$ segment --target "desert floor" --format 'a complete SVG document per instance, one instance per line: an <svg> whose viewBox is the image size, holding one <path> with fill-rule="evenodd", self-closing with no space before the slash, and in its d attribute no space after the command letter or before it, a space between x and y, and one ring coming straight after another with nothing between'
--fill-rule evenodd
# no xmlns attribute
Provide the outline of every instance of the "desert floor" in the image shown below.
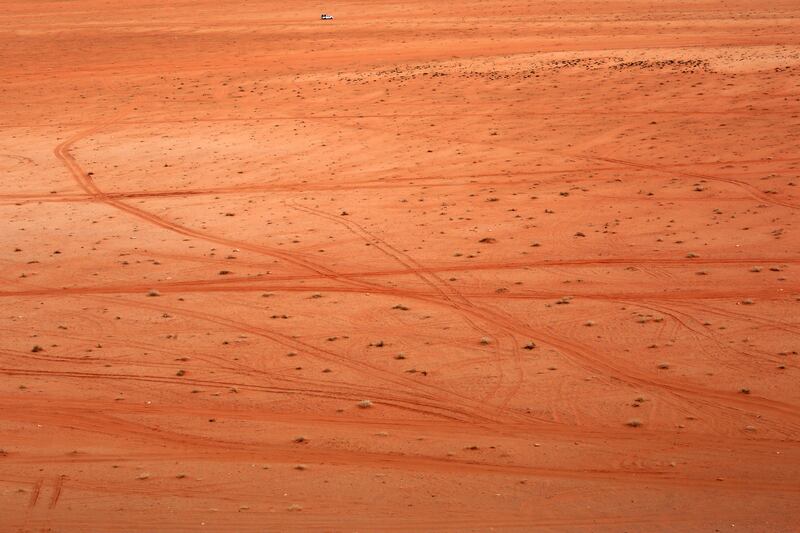
<svg viewBox="0 0 800 533"><path fill-rule="evenodd" d="M81 1L5 1L0 12L0 402L0 530L5 531L545 530L556 531L792 531L800 521L800 7L796 0L742 1L355 2Z"/></svg>

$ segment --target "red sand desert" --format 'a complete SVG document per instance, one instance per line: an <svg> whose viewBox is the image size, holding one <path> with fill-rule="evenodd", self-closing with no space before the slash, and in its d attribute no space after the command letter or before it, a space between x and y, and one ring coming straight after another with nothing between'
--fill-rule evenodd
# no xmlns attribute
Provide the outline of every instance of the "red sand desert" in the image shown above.
<svg viewBox="0 0 800 533"><path fill-rule="evenodd" d="M81 1L4 1L0 17L0 206L2 210L0 478L0 530L5 531L529 531L798 531L800 514L800 4L795 0L465 2L121 2Z"/></svg>

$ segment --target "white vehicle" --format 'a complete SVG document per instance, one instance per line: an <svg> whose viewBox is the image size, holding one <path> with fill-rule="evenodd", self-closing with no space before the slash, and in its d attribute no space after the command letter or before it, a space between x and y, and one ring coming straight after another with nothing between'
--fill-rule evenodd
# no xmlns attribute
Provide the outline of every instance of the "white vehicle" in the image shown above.
<svg viewBox="0 0 800 533"><path fill-rule="evenodd" d="M335 18L331 15L323 13L320 18L322 20L332 20Z"/></svg>

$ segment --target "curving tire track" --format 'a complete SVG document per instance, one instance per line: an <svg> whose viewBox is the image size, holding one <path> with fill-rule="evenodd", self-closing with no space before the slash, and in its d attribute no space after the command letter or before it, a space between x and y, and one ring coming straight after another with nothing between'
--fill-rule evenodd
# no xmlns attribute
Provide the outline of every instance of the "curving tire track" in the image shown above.
<svg viewBox="0 0 800 533"><path fill-rule="evenodd" d="M758 407L794 419L799 418L795 410L785 404L764 399L749 398L745 404L737 396L686 384L655 380L652 376L634 371L597 354L575 342L566 340L551 332L532 330L506 313L480 308L450 295L442 300L440 287L436 289L440 294L434 298L354 280L287 252L209 234L169 221L111 197L99 189L90 177L81 168L69 151L75 142L114 123L114 118L92 128L76 133L59 144L54 151L57 158L63 162L80 186L95 199L158 226L183 235L272 256L286 261L327 279L334 280L359 287L363 290L384 290L457 309L463 316L483 321L506 334L538 339L559 350L564 356L585 369L603 374L635 386L654 387L689 401L700 398L713 405L736 408L741 406ZM630 259L612 259L567 261L560 264L580 265L587 264L631 264ZM405 268L410 272L420 272L419 268L409 263ZM670 264L689 264L686 260L673 260ZM610 162L631 166L628 162L620 160ZM220 317L203 317L211 321L217 321ZM546 266L557 263L541 262ZM732 260L737 264L745 260ZM599 158L584 158L592 161Z"/></svg>

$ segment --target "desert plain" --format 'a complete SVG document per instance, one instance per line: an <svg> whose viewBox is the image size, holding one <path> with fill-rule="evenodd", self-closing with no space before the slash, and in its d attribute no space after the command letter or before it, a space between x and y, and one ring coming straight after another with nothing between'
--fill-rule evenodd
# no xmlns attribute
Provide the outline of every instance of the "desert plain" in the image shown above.
<svg viewBox="0 0 800 533"><path fill-rule="evenodd" d="M356 2L192 1L1 1L0 8L0 531L798 531L800 520L800 4L789 0Z"/></svg>

